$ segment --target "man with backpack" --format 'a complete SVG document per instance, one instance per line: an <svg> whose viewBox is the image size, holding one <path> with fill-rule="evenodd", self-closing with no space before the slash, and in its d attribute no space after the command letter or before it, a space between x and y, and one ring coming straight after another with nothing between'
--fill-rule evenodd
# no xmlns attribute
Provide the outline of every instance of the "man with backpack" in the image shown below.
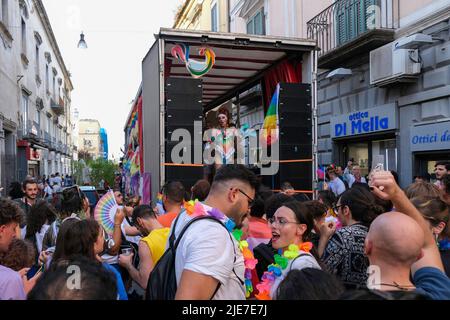
<svg viewBox="0 0 450 320"><path fill-rule="evenodd" d="M139 242L138 252L139 256L139 265L137 268L133 263L134 253L122 253L119 257L119 265L126 269L129 273L132 279L140 285L144 289L146 289L148 281L149 275L153 268L165 251L165 247L170 229L169 228L165 228L158 222L157 217L151 206L147 205L139 205L133 209L132 220L133 225L139 230L144 237Z"/></svg>
<svg viewBox="0 0 450 320"><path fill-rule="evenodd" d="M170 231L168 248L155 267L150 275L147 291L147 299L206 300L210 299L219 300L245 300L246 293L244 271L245 273L244 259L236 241L231 233L234 228L241 229L243 221L247 216L254 199L258 183L256 176L242 165L224 165L219 170L216 175L207 198L203 203L197 202L195 206L182 211L173 223Z"/></svg>

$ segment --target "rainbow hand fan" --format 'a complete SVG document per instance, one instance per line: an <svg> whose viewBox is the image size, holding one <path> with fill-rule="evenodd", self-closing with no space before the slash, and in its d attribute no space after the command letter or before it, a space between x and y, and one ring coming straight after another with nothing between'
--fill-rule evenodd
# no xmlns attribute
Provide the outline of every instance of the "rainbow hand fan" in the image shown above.
<svg viewBox="0 0 450 320"><path fill-rule="evenodd" d="M103 226L108 235L112 236L114 229L114 217L119 206L117 204L115 199L114 192L110 190L99 200L94 210L94 218L99 224Z"/></svg>

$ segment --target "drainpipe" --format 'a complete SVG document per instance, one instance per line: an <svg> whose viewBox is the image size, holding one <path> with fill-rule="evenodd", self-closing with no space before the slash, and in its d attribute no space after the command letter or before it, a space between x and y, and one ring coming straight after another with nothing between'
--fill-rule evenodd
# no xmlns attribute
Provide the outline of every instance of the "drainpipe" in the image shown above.
<svg viewBox="0 0 450 320"><path fill-rule="evenodd" d="M227 0L227 9L228 25L227 30L229 34L231 31L231 13L230 0Z"/></svg>

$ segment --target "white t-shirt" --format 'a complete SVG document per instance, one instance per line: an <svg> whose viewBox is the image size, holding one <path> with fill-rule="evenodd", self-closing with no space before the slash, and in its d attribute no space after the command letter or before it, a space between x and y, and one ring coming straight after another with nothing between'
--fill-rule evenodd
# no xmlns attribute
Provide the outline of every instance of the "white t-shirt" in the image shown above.
<svg viewBox="0 0 450 320"><path fill-rule="evenodd" d="M340 178L336 177L336 178L328 183L329 187L333 193L337 196L338 196L344 192L346 191L345 185Z"/></svg>
<svg viewBox="0 0 450 320"><path fill-rule="evenodd" d="M50 225L46 224L44 224L41 228L40 232L36 232L36 244L38 249L38 253L40 253L42 250L43 239L47 231L50 227Z"/></svg>
<svg viewBox="0 0 450 320"><path fill-rule="evenodd" d="M53 190L48 184L44 189L44 192L49 196L47 197L52 198Z"/></svg>
<svg viewBox="0 0 450 320"><path fill-rule="evenodd" d="M56 184L60 186L62 185L62 181L61 177L58 176L53 179L54 184Z"/></svg>
<svg viewBox="0 0 450 320"><path fill-rule="evenodd" d="M355 175L349 174L348 176L349 178L347 179L349 179L348 183L350 188L352 187L353 183L355 183L356 179L354 176ZM366 183L367 185L367 182L365 178L363 177L361 177L361 183Z"/></svg>
<svg viewBox="0 0 450 320"><path fill-rule="evenodd" d="M210 276L218 280L221 284L219 289L212 300L245 300L245 285L241 283L234 273L235 272L243 282L245 280L244 275L245 269L243 256L234 238L224 227L213 221L207 220L195 222L187 229L180 242L176 253L175 268L177 284L179 284L182 273L184 269ZM176 226L175 235L177 237L184 226L191 218L184 210L180 215ZM211 209L205 206L206 210Z"/></svg>
<svg viewBox="0 0 450 320"><path fill-rule="evenodd" d="M309 253L303 252L305 251L300 251L300 255L307 254L296 259L290 260L288 266L282 272L281 276L275 279L274 283L271 289L271 293L270 294L272 299L276 299L276 293L278 288L280 284L291 270L300 270L308 268L321 269L315 258Z"/></svg>

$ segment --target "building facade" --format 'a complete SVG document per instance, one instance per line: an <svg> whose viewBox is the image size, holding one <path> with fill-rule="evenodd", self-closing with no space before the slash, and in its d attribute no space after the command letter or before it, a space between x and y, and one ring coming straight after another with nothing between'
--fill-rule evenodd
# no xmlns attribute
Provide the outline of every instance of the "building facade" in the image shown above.
<svg viewBox="0 0 450 320"><path fill-rule="evenodd" d="M436 161L450 159L450 0L425 1L385 0L358 1L352 0L340 0L324 10L308 22L308 36L317 40L320 49L318 65L321 70L318 79L319 141L319 164L324 166L333 163L344 165L351 159L361 166L362 173L366 174L379 163L383 164L384 169L398 171L401 186L409 185L415 175L432 174Z"/></svg>
<svg viewBox="0 0 450 320"><path fill-rule="evenodd" d="M102 128L101 127L100 131L101 149L103 153L102 156L105 160L108 160L108 137L106 129Z"/></svg>
<svg viewBox="0 0 450 320"><path fill-rule="evenodd" d="M78 151L80 160L84 156L94 159L100 158L104 158L103 142L101 135L101 128L100 124L98 120L90 119L82 119L79 121L78 144Z"/></svg>
<svg viewBox="0 0 450 320"><path fill-rule="evenodd" d="M325 8L332 4L334 0L317 0L313 1L303 0L230 0L230 28L231 32L256 34L288 37L307 38L307 22Z"/></svg>
<svg viewBox="0 0 450 320"><path fill-rule="evenodd" d="M180 7L175 17L173 28L180 29L199 30L219 32L229 32L228 1L226 0L186 0Z"/></svg>
<svg viewBox="0 0 450 320"><path fill-rule="evenodd" d="M2 186L7 186L13 181L22 181L28 174L36 177L58 172L62 174L70 173L72 153L72 145L71 94L73 87L70 76L60 52L42 1L38 0L1 0L0 5L0 155L1 159L0 178Z"/></svg>

